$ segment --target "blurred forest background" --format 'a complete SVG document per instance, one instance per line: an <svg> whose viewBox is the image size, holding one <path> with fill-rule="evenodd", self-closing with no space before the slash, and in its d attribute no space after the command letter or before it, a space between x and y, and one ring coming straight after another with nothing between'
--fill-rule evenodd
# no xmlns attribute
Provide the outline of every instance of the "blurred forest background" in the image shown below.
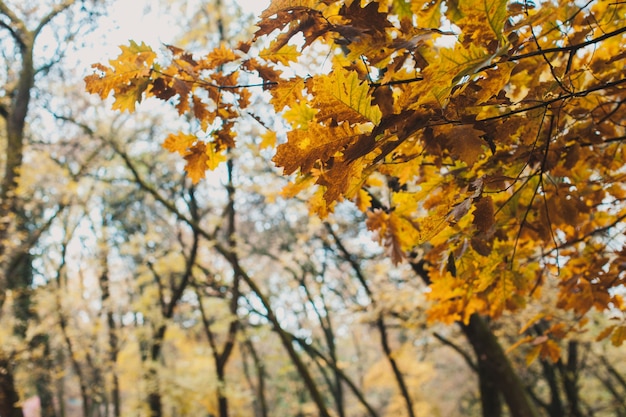
<svg viewBox="0 0 626 417"><path fill-rule="evenodd" d="M229 0L156 0L147 2L145 13L155 18L157 34L148 34L147 20L136 20L136 32L126 37L114 28L129 3L94 0L0 0L0 160L3 172L0 225L0 417L241 416L317 416L316 395L327 405L327 416L510 416L492 382L480 377L475 345L468 341L467 327L427 323L425 289L419 264L394 264L364 226L364 214L351 204L341 204L327 220L311 216L305 201L280 196L287 181L273 165L260 128L251 122L226 162L195 186L185 177L181 158L160 148L164 137L186 121L176 117L166 105L150 102L131 115L108 110L109 106L86 92L83 80L93 62L106 62L127 39L150 42L157 49L168 43L202 53L223 42L234 44L254 33L254 17ZM523 328L541 309L539 304L485 324L483 338L494 338L507 354L513 370L542 416L626 416L626 355L608 339L597 342L595 326L605 326L610 317L602 312L590 312L587 327L560 341L561 357L528 356L533 345L514 346L523 335L543 336L542 320ZM252 98L261 109L266 103L261 95ZM492 392L491 404L485 404L485 393Z"/></svg>

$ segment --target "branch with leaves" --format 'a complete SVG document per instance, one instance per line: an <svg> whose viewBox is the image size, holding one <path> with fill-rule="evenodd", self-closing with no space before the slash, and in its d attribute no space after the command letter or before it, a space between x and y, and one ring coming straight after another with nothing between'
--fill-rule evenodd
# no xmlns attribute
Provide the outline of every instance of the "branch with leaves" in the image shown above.
<svg viewBox="0 0 626 417"><path fill-rule="evenodd" d="M87 89L105 99L113 92L115 109L132 111L143 98L176 99L176 111L200 122L201 135L182 132L169 135L162 146L186 159L186 171L195 183L225 158L226 151L234 146L239 124L255 113L250 98L264 88L275 115L286 123L286 141L275 147L274 163L294 179L283 193L290 197L308 189L311 211L325 218L341 201L350 200L367 216L366 224L397 263L406 259L408 254L419 252L432 267L429 271L430 321L468 322L474 313L498 318L506 311L523 310L542 286L544 275L564 284L555 306L582 316L591 309L626 308L613 289L625 282L619 266L624 258L623 242L611 251L594 230L624 230L626 188L623 183L624 152L620 145L624 130L623 23L618 17L626 13L625 4L593 1L567 8L552 0L535 9L530 2L511 3L499 0L487 4L478 0L418 2L407 8L350 2L297 2L276 0L261 14L254 37L232 49L221 46L198 58L178 48L170 47L166 65L157 63L157 54L144 44L130 43L109 66L95 64L95 73L86 78ZM308 58L317 45L327 53L326 68L313 68ZM585 270L593 246L603 253L600 266ZM601 336L626 340L626 321ZM390 201L386 210L378 209L372 196ZM441 29L444 19L454 25L454 34ZM564 242L574 242L566 251L538 249L561 247ZM277 137L268 124L261 123L267 137ZM289 42L299 36L302 43Z"/></svg>

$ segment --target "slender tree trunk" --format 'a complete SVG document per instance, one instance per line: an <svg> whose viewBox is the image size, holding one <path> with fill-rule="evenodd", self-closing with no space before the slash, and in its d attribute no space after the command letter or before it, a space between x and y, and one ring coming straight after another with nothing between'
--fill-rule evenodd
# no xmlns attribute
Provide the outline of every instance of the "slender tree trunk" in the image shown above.
<svg viewBox="0 0 626 417"><path fill-rule="evenodd" d="M17 391L16 392L11 361L6 358L0 358L0 416L5 417L23 417L22 409L18 406L19 398Z"/></svg>
<svg viewBox="0 0 626 417"><path fill-rule="evenodd" d="M41 409L41 417L56 417L56 412L54 406L54 393L51 391L54 385L52 381L51 374L54 366L50 351L49 336L47 335L37 335L31 343L32 348L36 348L38 346L43 346L43 357L37 361L37 375L35 381L36 392L40 399Z"/></svg>
<svg viewBox="0 0 626 417"><path fill-rule="evenodd" d="M395 359L389 344L386 327L382 314L378 318L376 321L376 325L379 331L381 339L381 343L385 356L391 367L396 381L400 390L401 395L404 400L409 417L415 417L415 412L414 414L412 399L402 373Z"/></svg>
<svg viewBox="0 0 626 417"><path fill-rule="evenodd" d="M552 417L561 417L565 415L565 410L561 398L560 391L554 364L550 363L543 359L540 360L540 361L545 379L548 384L550 391L550 402L547 406L548 413Z"/></svg>
<svg viewBox="0 0 626 417"><path fill-rule="evenodd" d="M504 351L485 320L477 314L473 314L468 324L462 324L463 331L476 353L479 368L484 367L485 376L491 380L494 385L499 387L512 417L538 417L538 413L519 377L511 365Z"/></svg>
<svg viewBox="0 0 626 417"><path fill-rule="evenodd" d="M82 407L83 417L89 417L90 411L91 399L84 374L81 365L76 358L73 344L67 331L67 323L63 313L62 314L60 302L58 299L57 303L59 310L59 320L62 333L73 369L79 381L79 386L82 402ZM61 296L57 295L57 299Z"/></svg>
<svg viewBox="0 0 626 417"><path fill-rule="evenodd" d="M161 325L157 330L153 338L150 354L150 366L147 377L149 391L147 400L150 412L150 417L163 417L162 400L159 377L157 368L161 355L161 349L167 327L165 325Z"/></svg>
<svg viewBox="0 0 626 417"><path fill-rule="evenodd" d="M153 391L148 394L148 403L150 411L150 417L162 417L162 404L161 395L159 391L158 382L158 377L155 371L150 371L154 374L150 379L158 385L156 387L152 387Z"/></svg>
<svg viewBox="0 0 626 417"><path fill-rule="evenodd" d="M585 417L580 407L580 400L578 382L578 342L573 340L568 342L568 359L566 365L559 361L558 366L559 372L560 370L564 390L568 403L568 412L571 417Z"/></svg>
<svg viewBox="0 0 626 417"><path fill-rule="evenodd" d="M326 405L325 400L307 366L300 357L293 344L290 335L281 327L280 323L275 314L268 299L260 289L253 279L245 273L238 263L233 260L228 251L218 245L216 247L220 253L233 262L232 265L235 270L258 297L266 311L266 317L272 325L282 344L297 370L312 400L318 408L319 417L332 417Z"/></svg>
<svg viewBox="0 0 626 417"><path fill-rule="evenodd" d="M118 340L116 330L116 325L111 305L110 292L110 284L108 266L108 253L101 254L103 265L103 271L99 280L101 292L101 299L106 318L108 335L109 355L109 359L110 363L109 368L112 376L111 397L113 405L113 417L121 417L121 409L119 387L119 381L117 373Z"/></svg>
<svg viewBox="0 0 626 417"><path fill-rule="evenodd" d="M250 353L254 364L257 380L255 394L253 397L253 401L256 417L268 417L268 410L265 389L265 382L266 374L263 363L259 357L251 340L246 337L245 346ZM254 385L250 380L250 386Z"/></svg>
<svg viewBox="0 0 626 417"><path fill-rule="evenodd" d="M58 417L66 417L65 400L65 377L62 377L56 384L55 396L58 404ZM66 363L64 355L65 352L61 349L57 349L55 353L55 362L61 367L65 367L65 363Z"/></svg>

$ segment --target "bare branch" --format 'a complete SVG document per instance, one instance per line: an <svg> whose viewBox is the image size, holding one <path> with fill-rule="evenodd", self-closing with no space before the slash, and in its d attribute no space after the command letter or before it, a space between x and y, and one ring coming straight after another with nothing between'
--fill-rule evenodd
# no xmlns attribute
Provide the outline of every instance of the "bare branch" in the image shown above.
<svg viewBox="0 0 626 417"><path fill-rule="evenodd" d="M44 27L55 17L73 5L77 0L67 0L62 3L56 6L45 16L41 20L37 26L32 32L34 38L36 38Z"/></svg>
<svg viewBox="0 0 626 417"><path fill-rule="evenodd" d="M6 16L9 20L12 25L4 21L0 20L0 26L8 30L13 38L20 46L20 48L25 48L25 41L24 36L28 31L23 21L16 15L13 12L6 4L4 0L0 0L0 13Z"/></svg>
<svg viewBox="0 0 626 417"><path fill-rule="evenodd" d="M470 354L469 354L462 348L458 345L446 338L442 335L434 331L433 336L438 340L444 345L450 347L455 351L460 354L465 361L468 365L474 372L478 372L478 367L472 358Z"/></svg>

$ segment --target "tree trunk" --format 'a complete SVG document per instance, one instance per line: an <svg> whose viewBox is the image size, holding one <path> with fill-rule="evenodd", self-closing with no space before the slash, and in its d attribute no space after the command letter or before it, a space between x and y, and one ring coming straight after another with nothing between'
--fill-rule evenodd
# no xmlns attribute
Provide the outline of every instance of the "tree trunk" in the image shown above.
<svg viewBox="0 0 626 417"><path fill-rule="evenodd" d="M11 361L6 358L0 358L0 416L5 417L23 417L22 408L18 406L19 398L18 394L15 388L15 386Z"/></svg>
<svg viewBox="0 0 626 417"><path fill-rule="evenodd" d="M479 386L482 414L483 417L502 417L502 404L500 391L498 385L492 376L485 361L481 361L479 360L477 364L477 369L479 380ZM478 352L476 352L476 353L478 357Z"/></svg>
<svg viewBox="0 0 626 417"><path fill-rule="evenodd" d="M116 325L111 305L109 272L108 267L108 253L105 253L101 256L103 264L103 270L99 281L101 292L101 299L103 307L103 311L106 318L108 336L109 354L109 369L112 376L111 397L113 405L113 417L121 417L121 410L119 386L119 381L117 373L117 359L119 350L118 345L118 339L116 331ZM106 219L104 219L105 225L107 225Z"/></svg>
<svg viewBox="0 0 626 417"><path fill-rule="evenodd" d="M250 383L251 387L254 389L255 393L253 397L253 402L255 413L255 417L268 417L268 411L265 390L265 382L266 374L263 363L259 357L251 340L247 336L244 344L252 358L256 373L257 380L256 389L252 383Z"/></svg>
<svg viewBox="0 0 626 417"><path fill-rule="evenodd" d="M35 349L39 346L43 346L43 354L41 358L36 360L36 365L35 388L40 400L41 408L41 417L56 417L57 415L54 406L54 394L52 390L54 386L52 381L51 374L54 368L54 364L51 355L49 337L46 333L34 336L30 344L30 349Z"/></svg>
<svg viewBox="0 0 626 417"><path fill-rule="evenodd" d="M158 388L152 387L153 391L148 394L148 403L150 411L150 417L162 417L162 406L161 395ZM154 373L155 375L151 379L156 382L158 387L158 380L155 371Z"/></svg>
<svg viewBox="0 0 626 417"><path fill-rule="evenodd" d="M34 73L32 53L32 43L22 47L22 67L17 91L6 121L7 146L5 152L5 174L0 189L0 257L3 275L0 279L0 284L3 288L0 295L0 306L5 301L5 289L13 289L15 283L12 274L16 260L11 248L7 248L4 242L9 241L8 235L12 229L22 229L16 224L11 224L16 222L17 199L15 195L20 169L22 164L24 141L23 133L26 115L30 98L30 93L34 80ZM17 392L14 383L12 364L4 357L0 362L0 417L22 417L22 413ZM23 295L19 300L19 305L29 304L29 300L25 300Z"/></svg>
<svg viewBox="0 0 626 417"><path fill-rule="evenodd" d="M501 413L500 408L496 403L494 390L497 386L503 396L512 417L538 417L539 415L533 403L527 394L526 390L509 361L504 351L485 320L477 314L472 314L469 323L459 323L463 332L470 343L476 355L480 381L481 397L486 395L490 398L481 398L482 405L487 411L483 410L483 417L492 417L492 411L494 417L499 417ZM431 282L426 267L426 261L420 261L410 263L413 270L428 286Z"/></svg>
<svg viewBox="0 0 626 417"><path fill-rule="evenodd" d="M150 367L147 374L148 388L149 391L147 400L150 412L150 417L162 417L163 413L162 408L162 402L159 377L157 368L161 355L161 349L167 327L165 325L161 325L154 334L150 355Z"/></svg>
<svg viewBox="0 0 626 417"><path fill-rule="evenodd" d="M464 333L475 351L479 367L484 369L484 374L493 386L497 386L502 394L512 417L538 417L538 412L526 392L525 388L509 361L504 351L485 320L477 314L473 314L468 324L461 324ZM482 414L486 417L491 417L486 414Z"/></svg>
<svg viewBox="0 0 626 417"><path fill-rule="evenodd" d="M567 364L563 364L561 361L557 364L560 371L563 383L564 392L568 401L568 407L569 415L573 417L584 417L583 413L580 407L580 400L578 384L578 341L569 341L568 346L568 357Z"/></svg>

